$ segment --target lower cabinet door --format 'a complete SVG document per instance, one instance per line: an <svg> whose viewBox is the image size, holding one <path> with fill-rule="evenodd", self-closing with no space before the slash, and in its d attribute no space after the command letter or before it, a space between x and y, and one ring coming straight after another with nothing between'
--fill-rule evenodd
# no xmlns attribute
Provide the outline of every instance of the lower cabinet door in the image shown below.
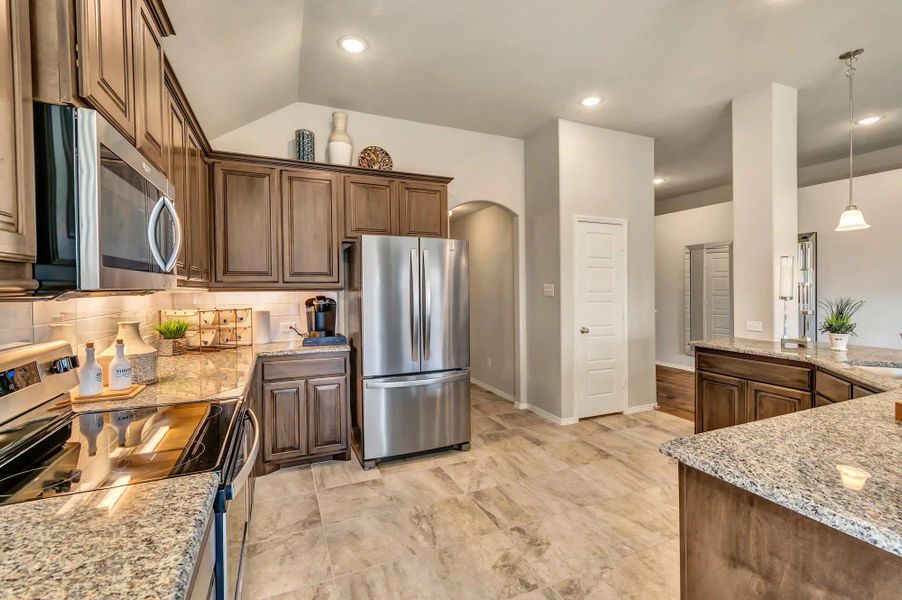
<svg viewBox="0 0 902 600"><path fill-rule="evenodd" d="M315 378L307 381L306 386L308 412L309 446L310 454L322 454L341 451L347 448L347 411L346 380L345 376Z"/></svg>
<svg viewBox="0 0 902 600"><path fill-rule="evenodd" d="M748 384L748 401L751 407L754 420L758 420L795 412L799 410L807 409L812 407L812 395L808 392L751 381Z"/></svg>
<svg viewBox="0 0 902 600"><path fill-rule="evenodd" d="M740 424L746 422L750 419L746 393L747 381L739 378L705 372L697 370L696 379L696 433L708 431Z"/></svg>
<svg viewBox="0 0 902 600"><path fill-rule="evenodd" d="M264 462L282 462L302 457L307 454L308 447L307 438L307 390L304 379L272 383L266 383L263 387L263 410L264 414L263 437Z"/></svg>

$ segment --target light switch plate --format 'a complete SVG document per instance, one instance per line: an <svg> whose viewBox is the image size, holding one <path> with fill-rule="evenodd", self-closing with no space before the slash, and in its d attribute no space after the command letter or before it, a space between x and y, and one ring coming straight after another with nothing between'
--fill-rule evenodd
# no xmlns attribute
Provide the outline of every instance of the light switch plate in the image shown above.
<svg viewBox="0 0 902 600"><path fill-rule="evenodd" d="M746 330L752 332L759 332L763 331L763 326L762 322L758 321L746 321Z"/></svg>
<svg viewBox="0 0 902 600"><path fill-rule="evenodd" d="M544 297L554 297L555 293L555 285L550 283L542 284L542 291Z"/></svg>

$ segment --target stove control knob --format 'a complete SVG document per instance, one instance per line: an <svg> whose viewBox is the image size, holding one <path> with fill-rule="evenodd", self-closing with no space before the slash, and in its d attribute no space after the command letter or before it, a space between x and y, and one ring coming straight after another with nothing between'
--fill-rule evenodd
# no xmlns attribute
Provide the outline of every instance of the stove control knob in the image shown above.
<svg viewBox="0 0 902 600"><path fill-rule="evenodd" d="M69 357L60 358L51 362L49 366L49 373L60 374L65 373L79 366L78 356L71 356Z"/></svg>

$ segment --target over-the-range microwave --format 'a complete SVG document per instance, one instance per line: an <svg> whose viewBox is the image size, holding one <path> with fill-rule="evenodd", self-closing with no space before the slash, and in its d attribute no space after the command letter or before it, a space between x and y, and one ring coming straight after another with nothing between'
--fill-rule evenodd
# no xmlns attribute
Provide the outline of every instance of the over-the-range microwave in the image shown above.
<svg viewBox="0 0 902 600"><path fill-rule="evenodd" d="M177 286L176 264L182 240L182 229L173 201L175 190L162 173L145 159L142 154L101 115L91 109L36 103L34 109L37 242L37 259L33 275L39 284L35 297L50 297L121 293L143 293L173 288Z"/></svg>

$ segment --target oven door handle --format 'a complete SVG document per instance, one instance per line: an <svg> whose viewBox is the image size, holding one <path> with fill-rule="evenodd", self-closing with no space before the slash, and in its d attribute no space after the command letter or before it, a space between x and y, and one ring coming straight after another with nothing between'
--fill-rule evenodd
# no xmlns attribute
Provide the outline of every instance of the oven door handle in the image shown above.
<svg viewBox="0 0 902 600"><path fill-rule="evenodd" d="M174 205L168 197L161 196L152 211L148 223L148 240L151 252L155 262L164 273L169 273L173 271L181 248L181 223ZM156 236L160 218L163 210L167 210L170 214L172 219L173 237L173 249L169 257L165 259L162 256L157 241Z"/></svg>
<svg viewBox="0 0 902 600"><path fill-rule="evenodd" d="M254 439L243 466L240 470L225 487L226 499L230 501L234 498L235 491L243 488L246 483L249 476L255 465L259 449L260 441L260 430L258 421L256 416L249 407L247 410L247 416L254 429Z"/></svg>

